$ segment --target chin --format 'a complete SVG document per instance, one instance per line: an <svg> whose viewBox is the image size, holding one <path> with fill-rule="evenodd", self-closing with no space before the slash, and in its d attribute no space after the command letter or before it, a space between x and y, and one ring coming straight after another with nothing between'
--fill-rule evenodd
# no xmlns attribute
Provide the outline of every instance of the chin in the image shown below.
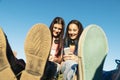
<svg viewBox="0 0 120 80"><path fill-rule="evenodd" d="M70 38L74 40L75 39L77 38L72 37L74 38Z"/></svg>

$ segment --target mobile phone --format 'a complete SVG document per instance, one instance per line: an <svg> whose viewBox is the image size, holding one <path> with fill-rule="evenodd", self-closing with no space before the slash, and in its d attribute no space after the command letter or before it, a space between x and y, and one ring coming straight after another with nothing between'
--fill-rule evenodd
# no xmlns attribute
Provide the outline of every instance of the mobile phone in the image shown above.
<svg viewBox="0 0 120 80"><path fill-rule="evenodd" d="M64 48L64 53L65 55L69 55L73 53L71 52L69 47L66 48Z"/></svg>

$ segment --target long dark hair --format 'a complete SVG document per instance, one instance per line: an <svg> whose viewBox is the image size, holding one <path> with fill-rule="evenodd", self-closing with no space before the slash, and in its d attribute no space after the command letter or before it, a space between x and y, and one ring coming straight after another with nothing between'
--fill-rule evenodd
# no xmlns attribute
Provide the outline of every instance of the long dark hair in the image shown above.
<svg viewBox="0 0 120 80"><path fill-rule="evenodd" d="M74 40L74 43L76 47L75 52L77 51L78 45L78 41L81 34L83 30L83 27L81 23L79 22L81 21L75 20L71 20L68 24L66 30L66 32L64 40L64 47L69 47L72 41L70 38L68 34L69 25L72 24L76 24L78 28L79 29L77 38Z"/></svg>
<svg viewBox="0 0 120 80"><path fill-rule="evenodd" d="M52 22L50 26L50 28L51 34L53 31L54 24L61 24L62 25L62 29L60 34L59 37L59 42L58 45L59 43L58 47L58 51L59 51L57 55L60 55L61 53L61 48L63 48L63 39L64 31L65 23L63 18L59 17L55 17ZM53 38L53 34L50 35L52 35L52 39Z"/></svg>

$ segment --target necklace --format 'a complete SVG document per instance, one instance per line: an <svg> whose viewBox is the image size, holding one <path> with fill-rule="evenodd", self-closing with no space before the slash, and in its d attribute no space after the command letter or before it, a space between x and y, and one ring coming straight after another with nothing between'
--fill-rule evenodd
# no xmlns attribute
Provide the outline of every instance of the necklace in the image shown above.
<svg viewBox="0 0 120 80"><path fill-rule="evenodd" d="M55 38L54 43L57 44L59 43L59 38Z"/></svg>
<svg viewBox="0 0 120 80"><path fill-rule="evenodd" d="M75 45L75 40L70 40L70 45Z"/></svg>

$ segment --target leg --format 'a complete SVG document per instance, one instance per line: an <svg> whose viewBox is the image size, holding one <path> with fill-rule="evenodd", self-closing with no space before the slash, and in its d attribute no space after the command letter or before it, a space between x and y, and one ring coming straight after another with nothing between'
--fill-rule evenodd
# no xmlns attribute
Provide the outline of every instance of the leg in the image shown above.
<svg viewBox="0 0 120 80"><path fill-rule="evenodd" d="M17 59L14 55L12 50L10 46L6 35L5 34L6 44L6 55L9 63L13 72L17 78L19 80L21 75L21 73L25 68L25 63L23 59Z"/></svg>
<svg viewBox="0 0 120 80"><path fill-rule="evenodd" d="M64 80L72 80L74 75L75 75L75 74L77 70L77 66L78 66L77 62L71 60L67 60L66 62L65 60L65 64L64 62L61 70L62 71Z"/></svg>
<svg viewBox="0 0 120 80"><path fill-rule="evenodd" d="M0 27L0 79L3 80L16 80L16 78L14 74L15 73L13 73L8 60L7 57L6 53L7 55L6 51L7 47L6 40L4 33ZM3 76L4 76L4 77L3 78Z"/></svg>
<svg viewBox="0 0 120 80"><path fill-rule="evenodd" d="M25 46L24 46L26 57L26 63L25 72L24 70L21 76L21 80L40 80L43 75L44 71L44 70L46 63L49 53L51 45L51 36L49 28L46 25L42 24L37 24L33 26L28 33L25 41Z"/></svg>
<svg viewBox="0 0 120 80"><path fill-rule="evenodd" d="M85 28L79 40L80 40L79 43L78 52L79 60L79 64L78 68L79 70L79 74L80 80L102 80L102 73L104 72L102 72L104 61L106 57L108 50L108 45L106 36L104 32L99 26L95 25L90 25L86 28Z"/></svg>
<svg viewBox="0 0 120 80"><path fill-rule="evenodd" d="M57 71L57 64L53 62L49 61L47 61L47 63L44 74L41 80L52 80L53 79L55 74Z"/></svg>

